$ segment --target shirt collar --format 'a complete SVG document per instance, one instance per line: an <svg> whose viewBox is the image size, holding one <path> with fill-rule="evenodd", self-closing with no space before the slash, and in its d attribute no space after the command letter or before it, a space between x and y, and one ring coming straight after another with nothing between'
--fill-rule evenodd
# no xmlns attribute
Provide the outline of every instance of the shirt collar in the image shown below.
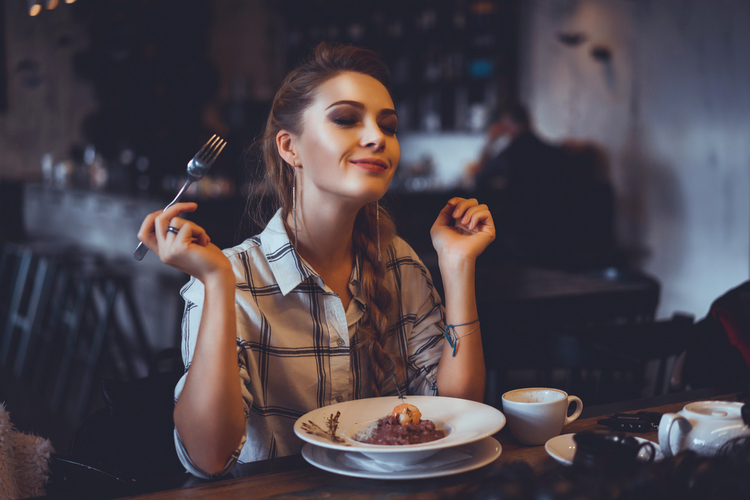
<svg viewBox="0 0 750 500"><path fill-rule="evenodd" d="M260 235L260 246L283 295L286 295L301 283L312 277L322 286L322 281L319 276L299 255L294 248L285 230L281 215L281 209L279 209L268 223Z"/></svg>
<svg viewBox="0 0 750 500"><path fill-rule="evenodd" d="M301 258L290 241L283 224L280 208L269 222L260 236L260 245L283 295L287 294L303 282L311 278L323 289L324 285L321 277ZM349 287L354 299L364 308L364 302L360 285L361 265L359 256L355 254L355 261L349 283Z"/></svg>

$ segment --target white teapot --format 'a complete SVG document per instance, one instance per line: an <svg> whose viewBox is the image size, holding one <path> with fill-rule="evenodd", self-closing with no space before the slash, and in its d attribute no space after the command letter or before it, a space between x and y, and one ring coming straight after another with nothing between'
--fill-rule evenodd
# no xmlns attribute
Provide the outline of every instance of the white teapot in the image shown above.
<svg viewBox="0 0 750 500"><path fill-rule="evenodd" d="M658 434L659 444L665 456L673 456L684 450L692 450L703 456L714 456L724 444L733 439L750 435L750 429L743 417L744 412L746 420L750 414L747 407L743 412L744 403L719 401L704 401L687 404L679 413L666 413L661 417Z"/></svg>

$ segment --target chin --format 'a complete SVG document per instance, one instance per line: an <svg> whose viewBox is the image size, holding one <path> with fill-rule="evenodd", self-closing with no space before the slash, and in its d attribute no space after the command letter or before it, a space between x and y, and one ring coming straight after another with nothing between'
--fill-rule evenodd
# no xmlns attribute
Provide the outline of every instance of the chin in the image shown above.
<svg viewBox="0 0 750 500"><path fill-rule="evenodd" d="M379 190L375 192L371 192L364 196L362 198L366 200L366 204L369 203L373 203L383 198L383 197L387 192L388 190L386 186L386 189Z"/></svg>
<svg viewBox="0 0 750 500"><path fill-rule="evenodd" d="M377 185L371 184L367 186L362 186L354 197L364 204L373 203L381 199L387 192L391 182L386 183L388 184L377 183Z"/></svg>

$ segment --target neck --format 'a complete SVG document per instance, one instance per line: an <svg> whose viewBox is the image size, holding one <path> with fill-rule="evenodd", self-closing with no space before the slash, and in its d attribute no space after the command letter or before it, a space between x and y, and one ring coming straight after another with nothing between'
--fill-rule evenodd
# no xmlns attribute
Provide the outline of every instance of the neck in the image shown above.
<svg viewBox="0 0 750 500"><path fill-rule="evenodd" d="M297 238L296 249L301 256L320 273L353 264L352 252L353 230L355 219L360 207L342 207L332 203L318 203L312 202L306 210L304 203L299 203L297 207ZM290 213L287 222L294 232L294 215ZM294 233L291 240L294 241Z"/></svg>

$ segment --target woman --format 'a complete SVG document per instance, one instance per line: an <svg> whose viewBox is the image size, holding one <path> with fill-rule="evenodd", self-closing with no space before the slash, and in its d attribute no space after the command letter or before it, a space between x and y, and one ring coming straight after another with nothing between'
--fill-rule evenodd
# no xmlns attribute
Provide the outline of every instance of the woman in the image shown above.
<svg viewBox="0 0 750 500"><path fill-rule="evenodd" d="M175 436L178 454L188 470L199 477L227 473L237 460L245 462L298 453L303 443L292 433L295 420L312 409L346 400L396 393L395 381L408 392L481 400L484 392L484 365L474 289L475 260L496 235L489 210L475 200L451 199L430 229L446 293L445 313L426 269L412 249L393 233L393 225L377 201L386 193L400 158L396 113L388 88L388 72L372 52L352 47L320 44L308 60L288 75L274 99L262 144L267 181L280 207L261 234L223 252L216 247L202 228L178 216L197 209L194 203L181 203L146 217L138 236L164 262L193 276L181 292L187 303L183 325L183 349L187 371L176 387ZM442 340L447 330L455 349Z"/></svg>

